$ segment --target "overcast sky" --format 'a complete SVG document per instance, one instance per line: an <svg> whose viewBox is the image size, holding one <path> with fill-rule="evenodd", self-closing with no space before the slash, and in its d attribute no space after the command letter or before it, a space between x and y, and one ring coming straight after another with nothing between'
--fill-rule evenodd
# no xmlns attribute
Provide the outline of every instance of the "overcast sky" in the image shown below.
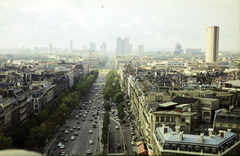
<svg viewBox="0 0 240 156"><path fill-rule="evenodd" d="M96 42L98 51L101 43L105 41L109 49L115 50L116 44L116 37L127 38L135 50L139 44L145 45L145 49L152 48L156 48L163 49L170 48L174 49L175 43L179 42L183 49L190 48L202 48L204 52L206 45L206 27L215 25L220 27L220 36L219 40L220 46L220 50L239 50L240 23L239 0L67 0L63 1L57 0L0 0L0 48L20 48L24 46L28 48L41 47L47 47L50 42L54 47L65 48L69 47L69 41L73 39L73 48L80 49L86 43L89 47L89 42Z"/></svg>

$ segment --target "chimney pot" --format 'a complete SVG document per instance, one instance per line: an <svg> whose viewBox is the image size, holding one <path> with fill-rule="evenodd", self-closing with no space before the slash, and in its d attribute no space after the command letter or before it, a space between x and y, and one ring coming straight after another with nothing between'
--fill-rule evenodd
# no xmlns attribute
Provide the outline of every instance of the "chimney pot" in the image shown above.
<svg viewBox="0 0 240 156"><path fill-rule="evenodd" d="M201 143L204 142L204 133L201 133L200 136L200 141Z"/></svg>
<svg viewBox="0 0 240 156"><path fill-rule="evenodd" d="M183 139L183 131L179 132L180 135L179 140L182 141Z"/></svg>

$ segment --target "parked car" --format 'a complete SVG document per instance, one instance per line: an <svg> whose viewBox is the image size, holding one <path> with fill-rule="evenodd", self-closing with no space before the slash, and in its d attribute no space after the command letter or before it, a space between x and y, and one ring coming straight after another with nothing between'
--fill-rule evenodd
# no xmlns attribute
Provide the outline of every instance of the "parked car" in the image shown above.
<svg viewBox="0 0 240 156"><path fill-rule="evenodd" d="M134 145L134 141L133 142L132 140L131 145Z"/></svg>
<svg viewBox="0 0 240 156"><path fill-rule="evenodd" d="M91 140L90 139L89 144L93 144L93 141Z"/></svg>
<svg viewBox="0 0 240 156"><path fill-rule="evenodd" d="M80 130L80 127L78 127L77 130Z"/></svg>
<svg viewBox="0 0 240 156"><path fill-rule="evenodd" d="M66 138L65 137L64 142L67 142L69 140Z"/></svg>
<svg viewBox="0 0 240 156"><path fill-rule="evenodd" d="M92 130L89 130L89 134L92 134L93 133Z"/></svg>
<svg viewBox="0 0 240 156"><path fill-rule="evenodd" d="M91 154L91 151L89 150L87 150L87 154Z"/></svg>
<svg viewBox="0 0 240 156"><path fill-rule="evenodd" d="M76 133L73 135L78 136L78 132L74 132Z"/></svg>
<svg viewBox="0 0 240 156"><path fill-rule="evenodd" d="M121 145L118 143L117 148L120 149L121 149Z"/></svg>

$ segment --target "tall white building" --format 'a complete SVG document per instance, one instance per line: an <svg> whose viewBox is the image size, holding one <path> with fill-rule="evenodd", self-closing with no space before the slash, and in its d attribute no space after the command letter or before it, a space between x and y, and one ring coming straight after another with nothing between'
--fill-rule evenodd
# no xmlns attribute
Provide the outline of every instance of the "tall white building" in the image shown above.
<svg viewBox="0 0 240 156"><path fill-rule="evenodd" d="M49 43L48 48L48 53L52 53L52 43Z"/></svg>
<svg viewBox="0 0 240 156"><path fill-rule="evenodd" d="M107 50L107 46L104 42L101 46L100 44L100 52L105 55L106 55Z"/></svg>
<svg viewBox="0 0 240 156"><path fill-rule="evenodd" d="M117 38L116 39L116 54L119 55L126 55L130 53L131 51L132 53L132 45L129 44L129 38L123 38L125 39Z"/></svg>
<svg viewBox="0 0 240 156"><path fill-rule="evenodd" d="M96 44L94 42L90 42L90 47L89 45L90 49L89 47L90 50L95 50L96 52Z"/></svg>
<svg viewBox="0 0 240 156"><path fill-rule="evenodd" d="M206 41L207 39L206 46L206 62L217 62L218 60L219 44L219 26L210 26L208 27L207 28L207 34Z"/></svg>
<svg viewBox="0 0 240 156"><path fill-rule="evenodd" d="M138 45L138 56L139 56L144 53L145 48L144 45Z"/></svg>
<svg viewBox="0 0 240 156"><path fill-rule="evenodd" d="M74 41L70 40L70 44L69 53L72 53L73 47L73 42Z"/></svg>

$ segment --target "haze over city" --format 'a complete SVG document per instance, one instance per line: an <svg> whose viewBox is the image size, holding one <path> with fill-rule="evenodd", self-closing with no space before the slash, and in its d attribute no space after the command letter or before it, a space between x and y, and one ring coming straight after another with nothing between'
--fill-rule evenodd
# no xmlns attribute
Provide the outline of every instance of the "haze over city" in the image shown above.
<svg viewBox="0 0 240 156"><path fill-rule="evenodd" d="M2 0L0 4L0 48L18 48L25 47L29 48L40 47L47 47L50 42L53 47L64 48L69 47L69 41L72 40L74 49L82 49L82 46L91 42L95 42L98 51L100 46L104 41L107 45L109 51L116 51L116 37L124 38L128 37L133 49L137 49L138 45L143 44L146 49L174 49L175 43L180 42L183 48L200 48L204 51L206 48L206 27L216 25L220 27L219 38L219 50L239 50L239 37L240 33L239 26L239 0L200 0L196 1L188 0L151 0L145 1L135 0L131 1L123 0L112 1L106 0L92 0L80 1L76 0L62 1L50 0L38 1L26 0L22 1L12 0Z"/></svg>

